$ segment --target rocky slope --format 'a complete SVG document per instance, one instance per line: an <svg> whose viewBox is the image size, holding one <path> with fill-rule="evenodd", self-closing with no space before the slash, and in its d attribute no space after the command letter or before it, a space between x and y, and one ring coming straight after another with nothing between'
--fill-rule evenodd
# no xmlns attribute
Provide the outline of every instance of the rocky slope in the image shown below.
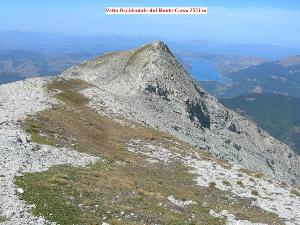
<svg viewBox="0 0 300 225"><path fill-rule="evenodd" d="M257 128L254 124L227 109L197 86L175 59L167 46L159 42L126 52L111 53L88 63L72 68L57 78L35 78L0 86L0 223L5 225L84 224L163 224L188 224L192 225L221 224L235 225L242 224L285 224L292 225L300 223L299 210L300 203L299 190L283 181L299 184L299 160L287 147ZM209 155L206 151L210 152L237 165L233 166ZM241 166L264 172L267 176L246 170Z"/></svg>
<svg viewBox="0 0 300 225"><path fill-rule="evenodd" d="M64 72L60 77L82 79L95 85L83 92L91 99L90 105L95 108L101 108L103 104L112 112L143 123L150 126L172 134L179 138L207 151L220 158L235 164L240 164L251 170L258 171L280 180L296 184L300 182L299 173L300 169L299 158L289 147L281 143L259 128L253 123L226 108L194 82L179 63L164 43L157 42L130 51L109 53L95 60L72 68Z"/></svg>
<svg viewBox="0 0 300 225"><path fill-rule="evenodd" d="M70 149L53 147L45 145L39 145L31 141L30 135L24 131L20 125L20 121L24 120L28 116L33 115L37 112L48 108L56 101L44 90L44 86L51 80L47 79L36 78L0 86L0 178L0 224L1 222L1 217L10 219L4 223L8 225L27 224L47 224L47 222L43 217L30 215L32 214L27 211L32 208L32 205L27 205L17 197L25 191L21 188L17 189L14 183L15 177L21 176L25 173L29 173L44 171L54 165L65 164L84 166L97 160L97 157L93 157L86 154L79 153Z"/></svg>

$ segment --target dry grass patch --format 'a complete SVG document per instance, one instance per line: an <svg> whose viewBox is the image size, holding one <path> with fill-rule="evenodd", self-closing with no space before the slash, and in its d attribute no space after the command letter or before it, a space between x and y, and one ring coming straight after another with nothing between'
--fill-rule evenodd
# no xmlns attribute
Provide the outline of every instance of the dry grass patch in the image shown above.
<svg viewBox="0 0 300 225"><path fill-rule="evenodd" d="M255 196L258 196L259 194L257 190L253 189L252 191L251 189L251 194Z"/></svg>
<svg viewBox="0 0 300 225"><path fill-rule="evenodd" d="M216 183L214 181L210 181L212 182L209 182L209 188L211 189L215 189L216 187Z"/></svg>
<svg viewBox="0 0 300 225"><path fill-rule="evenodd" d="M296 196L299 197L300 197L300 193L299 190L295 189L297 188L292 188L290 191L291 194Z"/></svg>
<svg viewBox="0 0 300 225"><path fill-rule="evenodd" d="M236 183L241 187L244 187L244 183L240 180L239 179Z"/></svg>
<svg viewBox="0 0 300 225"><path fill-rule="evenodd" d="M287 182L283 181L280 183L281 188L282 187L285 188L289 187L288 186Z"/></svg>
<svg viewBox="0 0 300 225"><path fill-rule="evenodd" d="M264 176L264 174L260 173L255 173L254 176L255 177L259 179L263 178Z"/></svg>
<svg viewBox="0 0 300 225"><path fill-rule="evenodd" d="M249 170L244 168L239 168L238 171L239 171L241 175L246 174L246 175L255 177L255 172Z"/></svg>
<svg viewBox="0 0 300 225"><path fill-rule="evenodd" d="M53 176L48 178L47 183L55 185L66 185L70 183L69 181L69 177L65 175L61 174L57 174Z"/></svg>
<svg viewBox="0 0 300 225"><path fill-rule="evenodd" d="M253 183L255 183L255 180L253 178L249 178L249 182L250 181Z"/></svg>
<svg viewBox="0 0 300 225"><path fill-rule="evenodd" d="M9 219L5 217L1 216L0 217L0 223L8 221Z"/></svg>

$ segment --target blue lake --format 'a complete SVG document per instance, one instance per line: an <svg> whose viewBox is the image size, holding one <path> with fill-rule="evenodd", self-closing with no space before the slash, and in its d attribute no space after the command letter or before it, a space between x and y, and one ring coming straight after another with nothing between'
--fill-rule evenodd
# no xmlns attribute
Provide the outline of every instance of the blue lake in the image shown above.
<svg viewBox="0 0 300 225"><path fill-rule="evenodd" d="M216 68L213 64L206 62L202 62L197 59L189 59L189 62L190 66L188 69L189 74L196 80L201 81L222 81L223 79L221 76L218 72Z"/></svg>

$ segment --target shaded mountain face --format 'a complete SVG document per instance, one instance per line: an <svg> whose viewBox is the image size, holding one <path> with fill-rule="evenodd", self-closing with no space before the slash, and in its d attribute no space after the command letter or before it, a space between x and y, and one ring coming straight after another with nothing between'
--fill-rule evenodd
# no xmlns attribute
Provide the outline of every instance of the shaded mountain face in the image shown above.
<svg viewBox="0 0 300 225"><path fill-rule="evenodd" d="M264 63L231 73L225 74L231 81L226 83L216 82L201 82L201 85L210 93L220 98L228 98L235 97L241 95L245 95L253 93L267 93L278 94L296 97L300 97L300 69L299 56L293 56L274 62L270 62Z"/></svg>
<svg viewBox="0 0 300 225"><path fill-rule="evenodd" d="M277 138L291 147L300 155L300 98L296 98L287 96L272 94L251 94L253 95L241 96L237 97L228 99L221 99L220 101L226 106L234 110L240 114L247 117L255 122L273 136Z"/></svg>
<svg viewBox="0 0 300 225"><path fill-rule="evenodd" d="M65 79L75 78L84 80L94 85L82 91L85 95L91 99L90 106L97 110L104 107L112 114L123 116L169 133L184 141L207 151L220 158L236 164L240 164L251 170L262 172L280 180L285 180L292 183L299 183L299 157L286 145L281 143L259 128L252 122L225 107L217 101L217 99L208 94L197 84L193 80L179 63L165 44L161 42L157 42L130 51L109 53L95 60L74 67L64 72L61 77Z"/></svg>

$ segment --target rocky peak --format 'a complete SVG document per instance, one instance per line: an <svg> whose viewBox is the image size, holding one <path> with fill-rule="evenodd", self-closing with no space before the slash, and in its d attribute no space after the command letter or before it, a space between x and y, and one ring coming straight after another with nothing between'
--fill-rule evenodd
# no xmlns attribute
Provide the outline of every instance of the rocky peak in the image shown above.
<svg viewBox="0 0 300 225"><path fill-rule="evenodd" d="M92 105L97 108L100 100L113 112L160 130L170 133L179 138L209 152L214 155L231 163L242 165L249 169L267 174L279 180L285 180L292 183L300 183L300 168L299 157L287 146L281 143L259 128L254 123L226 108L213 97L204 91L188 74L164 43L158 41L129 51L109 53L93 61L71 68L60 76L67 78L78 78L92 83L96 88L92 88L85 93L92 101Z"/></svg>
<svg viewBox="0 0 300 225"><path fill-rule="evenodd" d="M101 85L101 87L112 92L116 90L116 94L131 95L135 94L155 88L159 88L162 92L183 93L193 90L194 83L191 78L186 72L181 64L176 59L166 44L160 41L157 41L129 51L109 53L92 61L86 63L72 68L63 73L63 76L67 76L70 77L79 75L86 80L94 84Z"/></svg>
<svg viewBox="0 0 300 225"><path fill-rule="evenodd" d="M172 54L168 46L163 42L159 40L156 41L148 45L151 46L155 49L160 51L164 51L170 54Z"/></svg>

